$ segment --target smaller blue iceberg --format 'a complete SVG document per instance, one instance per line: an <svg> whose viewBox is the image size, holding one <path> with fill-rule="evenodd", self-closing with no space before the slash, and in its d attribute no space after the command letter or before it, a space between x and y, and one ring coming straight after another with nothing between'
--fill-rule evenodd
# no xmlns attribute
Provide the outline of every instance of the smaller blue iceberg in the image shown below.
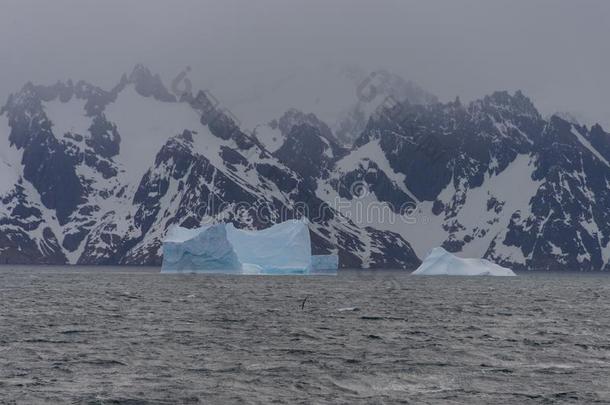
<svg viewBox="0 0 610 405"><path fill-rule="evenodd" d="M297 274L327 274L336 275L339 263L337 255L312 256L310 235L307 221L291 220L257 231L237 229L231 224L219 224L193 229L175 227L170 230L163 244L163 260L162 273L217 273L240 274L270 274L274 275Z"/></svg>
<svg viewBox="0 0 610 405"><path fill-rule="evenodd" d="M311 274L318 274L323 275L325 274L336 275L339 263L338 255L313 255L311 259L311 268L310 270Z"/></svg>
<svg viewBox="0 0 610 405"><path fill-rule="evenodd" d="M432 276L517 276L514 272L508 268L502 267L485 259L466 259L458 257L448 252L440 246L432 250L419 267L411 274L415 275Z"/></svg>

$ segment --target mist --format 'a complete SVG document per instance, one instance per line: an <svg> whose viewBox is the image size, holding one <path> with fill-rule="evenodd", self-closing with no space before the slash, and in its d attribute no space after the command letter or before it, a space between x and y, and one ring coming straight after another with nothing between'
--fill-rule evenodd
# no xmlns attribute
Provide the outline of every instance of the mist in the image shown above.
<svg viewBox="0 0 610 405"><path fill-rule="evenodd" d="M610 2L590 0L497 1L479 0L445 1L329 1L235 0L211 1L57 1L3 1L0 25L2 65L0 72L0 98L4 99L28 81L47 84L66 79L84 79L102 87L111 87L138 62L161 74L166 83L187 66L191 67L190 79L196 87L211 89L229 104L245 91L306 68L327 64L356 65L368 70L385 68L415 82L442 100L450 100L459 95L464 100L472 100L496 90L524 90L544 115L559 111L567 111L584 118L588 123L599 122L610 129L610 81L607 73L610 69Z"/></svg>

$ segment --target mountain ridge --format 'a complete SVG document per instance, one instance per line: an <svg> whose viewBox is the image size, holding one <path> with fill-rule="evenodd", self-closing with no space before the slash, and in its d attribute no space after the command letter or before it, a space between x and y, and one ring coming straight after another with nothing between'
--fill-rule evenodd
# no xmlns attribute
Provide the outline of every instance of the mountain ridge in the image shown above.
<svg viewBox="0 0 610 405"><path fill-rule="evenodd" d="M353 142L341 140L329 125L310 112L289 108L274 120L260 122L253 133L244 132L229 112L217 105L208 93L172 95L159 77L140 64L108 92L85 82L58 82L50 87L28 83L0 109L0 145L6 145L0 159L8 173L0 184L0 263L107 264L160 265L162 239L171 225L194 227L208 221L232 221L236 226L259 229L279 220L309 216L314 253L339 253L343 267L415 268L428 250L440 245L455 254L483 258L521 270L605 270L610 259L610 215L604 212L610 203L610 136L598 124L589 128L554 116L546 121L523 93L497 92L464 105L458 100L444 104L432 99L420 104L398 99L385 91L380 108L369 107L367 122Z"/></svg>

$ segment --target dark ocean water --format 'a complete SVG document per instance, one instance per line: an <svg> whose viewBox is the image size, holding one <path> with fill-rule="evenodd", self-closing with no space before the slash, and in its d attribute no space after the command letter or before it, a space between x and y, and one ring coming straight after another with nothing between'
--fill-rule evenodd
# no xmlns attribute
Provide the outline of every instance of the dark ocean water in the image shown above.
<svg viewBox="0 0 610 405"><path fill-rule="evenodd" d="M226 404L336 404L461 403L469 404L610 403L610 276L529 275L512 278L487 278L410 277L407 273L343 271L336 277L181 275L159 275L156 269L118 268L0 268L0 403L168 404L185 403Z"/></svg>

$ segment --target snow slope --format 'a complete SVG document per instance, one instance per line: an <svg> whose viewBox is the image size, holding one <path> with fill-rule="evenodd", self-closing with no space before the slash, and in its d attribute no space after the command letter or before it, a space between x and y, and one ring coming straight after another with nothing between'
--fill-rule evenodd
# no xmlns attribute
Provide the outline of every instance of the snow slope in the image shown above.
<svg viewBox="0 0 610 405"><path fill-rule="evenodd" d="M133 85L128 85L119 95L116 101L106 107L105 113L108 120L117 125L121 138L120 151L117 161L123 168L126 181L132 185L138 183L148 168L152 166L156 155L169 138L182 133L185 129L197 132L205 129L200 122L200 116L187 103L171 103L159 101L151 97L143 97L136 92Z"/></svg>
<svg viewBox="0 0 610 405"><path fill-rule="evenodd" d="M19 178L15 169L7 163L0 157L0 197L12 189L13 189Z"/></svg>
<svg viewBox="0 0 610 405"><path fill-rule="evenodd" d="M0 118L0 197L4 194L12 189L18 181L19 177L20 166L17 162L15 150L10 146L8 138L10 130L8 126L8 121L6 115L1 115Z"/></svg>
<svg viewBox="0 0 610 405"><path fill-rule="evenodd" d="M83 135L89 134L89 129L92 123L92 118L86 116L85 106L86 100L73 97L67 102L63 102L57 99L44 103L44 108L46 116L52 121L53 125L52 130L56 138L61 139L67 133Z"/></svg>

